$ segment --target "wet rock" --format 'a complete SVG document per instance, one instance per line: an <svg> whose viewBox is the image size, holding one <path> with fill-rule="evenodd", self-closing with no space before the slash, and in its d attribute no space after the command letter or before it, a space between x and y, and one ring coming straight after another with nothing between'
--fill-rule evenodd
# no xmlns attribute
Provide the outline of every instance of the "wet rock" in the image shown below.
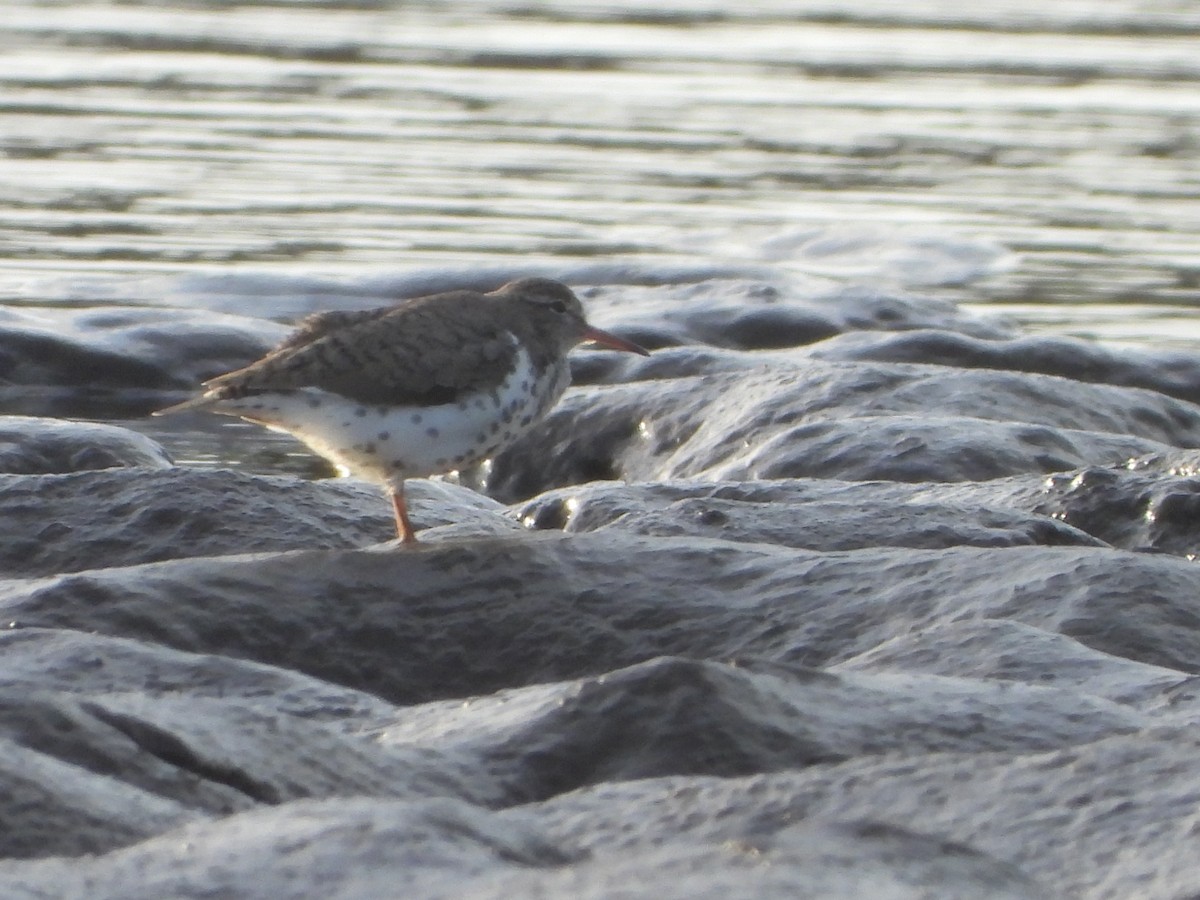
<svg viewBox="0 0 1200 900"><path fill-rule="evenodd" d="M634 536L609 533L448 539L402 550L312 551L195 558L4 584L3 677L9 781L41 773L39 794L18 793L7 819L22 825L8 855L100 853L86 861L0 862L5 886L77 896L186 895L249 877L276 894L301 878L327 877L367 893L377 881L329 855L354 833L354 849L422 892L447 879L461 889L464 863L505 889L606 891L616 874L649 885L662 865L696 865L695 847L739 846L782 867L765 884L783 884L828 861L823 877L856 887L859 863L882 878L983 879L1004 896L1053 896L1091 876L1051 863L1080 841L1100 850L1120 840L1176 858L1134 803L1108 805L1108 796L1170 796L1135 777L1090 794L1098 773L1077 762L1118 748L1163 771L1195 751L1163 736L1165 726L1197 720L1195 703L1177 703L1200 654L1193 567L1185 560L1092 547L884 549L823 553L705 539ZM1101 823L1069 841L1060 821L1030 815L1026 802L1046 803L1046 792L1074 800L1067 823ZM404 848L420 840L424 863L415 866ZM1017 783L1030 799L998 798ZM701 867L721 883L721 865Z"/></svg>
<svg viewBox="0 0 1200 900"><path fill-rule="evenodd" d="M901 333L861 332L842 334L811 349L814 357L823 359L934 364L965 368L982 368L1041 373L1087 382L1144 388L1189 401L1200 401L1200 354L1183 351L1159 350L1152 352L1130 348L1113 348L1084 340L1048 335L1031 335L986 339L953 331L923 329Z"/></svg>
<svg viewBox="0 0 1200 900"><path fill-rule="evenodd" d="M651 840L623 841L619 852L609 852L604 845L629 830L608 823L588 834L596 849L580 851L578 839L556 840L551 831L565 814L555 809L548 829L538 808L490 813L447 800L413 803L357 798L340 802L303 802L231 816L219 823L203 823L95 860L85 875L59 861L12 865L10 884L34 891L51 879L73 897L120 898L195 897L218 891L250 897L307 897L316 883L331 896L368 898L387 895L498 898L529 896L612 897L626 892L708 900L732 896L814 896L844 900L871 895L918 900L936 890L942 896L969 896L989 900L1047 900L1052 894L1010 864L960 844L881 822L822 820L763 826L742 810L727 815L723 838L707 838L690 831L685 842L666 828ZM669 811L682 813L691 803L661 798L656 823ZM636 802L621 807L633 823L639 814Z"/></svg>
<svg viewBox="0 0 1200 900"><path fill-rule="evenodd" d="M202 380L240 366L260 356L283 336L288 328L265 320L224 314L151 307L104 307L91 309L39 309L36 314L11 308L0 308L0 378L13 385L70 385L82 389L188 389Z"/></svg>
<svg viewBox="0 0 1200 900"><path fill-rule="evenodd" d="M1070 638L1022 623L999 620L954 621L895 638L832 667L836 671L946 674L969 679L982 679L991 684L1009 682L1079 690L1091 697L1103 697L1134 708L1154 709L1177 688L1191 684L1196 679L1173 669L1147 664L1096 651ZM1188 716L1181 708L1172 709L1173 720Z"/></svg>
<svg viewBox="0 0 1200 900"><path fill-rule="evenodd" d="M972 749L1047 749L1137 730L1148 718L1113 703L1043 687L1003 686L946 677L823 673L791 666L756 664L740 667L666 657L580 681L510 690L472 702L429 703L399 710L369 695L274 668L223 656L195 655L117 638L26 628L0 635L0 645L11 657L3 683L7 697L0 738L21 749L8 760L10 778L31 767L57 776L5 800L7 822L31 821L5 835L6 858L107 851L194 820L309 798L352 794L413 799L449 796L489 808L511 807L599 783L684 774L729 776L818 766L864 755Z"/></svg>
<svg viewBox="0 0 1200 900"><path fill-rule="evenodd" d="M628 487L614 483L563 489L544 494L519 508L518 514L527 527L578 532L608 529L653 536L693 536L829 551L889 546L931 549L954 546L1103 545L1098 539L1053 518L996 505L941 503L905 498L885 485L873 485L879 490L856 490L844 481L809 481L807 490L760 491L756 496L730 489L728 485L674 483L665 491L653 491L654 485ZM754 482L762 488L770 482Z"/></svg>
<svg viewBox="0 0 1200 900"><path fill-rule="evenodd" d="M652 349L682 344L701 344L713 347L752 350L804 347L846 332L906 331L913 329L940 329L981 338L1012 337L1012 330L995 320L969 315L952 304L913 295L852 286L809 292L792 290L771 282L741 279L709 280L694 284L654 286L614 285L581 289L580 295L601 320L623 310L620 332ZM628 309L639 310L631 316Z"/></svg>
<svg viewBox="0 0 1200 900"><path fill-rule="evenodd" d="M736 666L676 658L660 658L593 678L503 692L465 705L457 702L425 705L405 712L380 736L385 745L430 745L452 757L471 758L463 767L506 785L505 806L542 799L593 784L681 774L730 776L810 767L864 755L958 750L1043 749L1080 743L1145 727L1151 719L1112 702L1082 697L1076 691L925 675L833 673L754 661Z"/></svg>
<svg viewBox="0 0 1200 900"><path fill-rule="evenodd" d="M996 368L1012 372L1036 372L1087 382L1145 388L1193 402L1200 400L1200 355L1179 350L1158 350L1152 353L1130 348L1113 348L1075 338L1027 334L1010 338L981 338L943 329L908 331L901 334L859 331L839 336L811 349L816 359L886 362L909 362L965 368Z"/></svg>
<svg viewBox="0 0 1200 900"><path fill-rule="evenodd" d="M1196 882L1190 845L1179 838L1189 825L1162 817L1200 789L1195 773L1186 761L1200 750L1192 730L1164 727L1129 735L1112 737L1072 749L1033 754L938 754L925 757L867 757L802 771L737 779L669 778L611 784L554 798L535 808L550 835L601 853L637 852L657 834L704 844L743 841L748 832L772 837L798 822L867 822L945 837L950 865L965 844L986 859L1006 861L1010 878L983 879L981 890L1016 890L1015 872L1022 872L1024 889L1042 896L1120 897L1131 893L1157 897L1184 896ZM1079 859L1096 860L1095 865L1079 865ZM994 878L1005 869L992 868Z"/></svg>
<svg viewBox="0 0 1200 900"><path fill-rule="evenodd" d="M257 476L230 470L173 468L109 470L32 478L0 475L0 575L35 576L180 558L319 547L352 548L396 539L392 509L379 486L343 479L312 482L285 476ZM406 492L417 527L449 526L449 532L459 536L517 530L517 524L503 515L504 507L472 491L446 483L414 481Z"/></svg>
<svg viewBox="0 0 1200 900"><path fill-rule="evenodd" d="M1044 477L1025 475L975 482L936 483L866 482L804 478L743 481L691 481L591 484L552 490L514 508L516 514L528 528L591 531L608 527L645 534L706 536L830 550L875 546L939 547L964 544L986 546L1098 542L1125 550L1160 552L1185 557L1200 555L1200 521L1189 514L1193 496L1200 492L1196 452L1172 450L1105 467L1090 466Z"/></svg>
<svg viewBox="0 0 1200 900"><path fill-rule="evenodd" d="M856 418L846 421L823 421L791 427L758 444L742 458L705 473L723 480L793 477L828 477L854 481L881 480L915 482L939 482L984 481L1023 472L1059 472L1091 463L1114 463L1168 449L1164 444L1121 435L956 417L881 416Z"/></svg>
<svg viewBox="0 0 1200 900"><path fill-rule="evenodd" d="M717 660L749 654L784 663L823 666L841 661L896 636L962 616L1006 618L1053 630L1101 651L1191 673L1200 654L1200 611L1194 608L1194 570L1185 559L1088 547L953 548L944 550L881 549L832 554L691 538L646 538L617 533L568 535L551 533L445 541L400 551L316 551L178 560L138 567L98 570L9 585L4 614L18 627L67 627L146 640L191 652L218 653L280 665L402 703L476 695L506 687L598 674L663 654Z"/></svg>
<svg viewBox="0 0 1200 900"><path fill-rule="evenodd" d="M1115 547L1132 550L1168 553L1191 558L1200 553L1200 523L1191 513L1194 495L1200 490L1200 458L1195 451L1171 450L1108 466L1089 466L1068 472L1056 473L1044 479L1006 479L990 482L939 486L937 493L947 499L983 501L1017 507L1058 520L1094 536Z"/></svg>
<svg viewBox="0 0 1200 900"><path fill-rule="evenodd" d="M1027 338L939 303L868 289L790 291L777 283L734 278L697 284L585 290L595 321L663 348L649 358L582 352L572 362L578 386L544 424L487 468L463 476L513 507L447 482L411 481L408 494L422 543L399 548L387 500L374 485L169 467L157 446L110 434L149 455L112 456L125 467L87 471L74 425L54 451L17 443L12 458L33 467L0 477L0 742L6 749L0 772L0 893L13 897L310 896L314 888L335 896L725 896L920 897L1185 896L1194 867L1187 840L1200 694L1196 459L1200 428L1182 355L1156 382L1150 359ZM151 368L112 377L161 396L242 352L218 335L132 354ZM79 318L89 349L153 345L154 317ZM156 354L181 353L180 381L155 381Z"/></svg>
<svg viewBox="0 0 1200 900"><path fill-rule="evenodd" d="M670 378L582 389L568 395L544 422L496 458L486 478L476 480L492 495L511 503L563 485L608 479L655 480L686 478L772 478L806 476L949 482L1072 469L1087 464L1110 464L1173 447L1200 447L1200 408L1150 391L1088 384L1047 376L923 366L772 362L757 370Z"/></svg>
<svg viewBox="0 0 1200 900"><path fill-rule="evenodd" d="M0 378L10 385L69 388L83 396L101 390L174 392L193 389L201 381L253 362L287 335L291 325L229 313L149 306L109 306L83 309L39 309L37 313L0 306ZM653 349L685 344L744 350L804 347L848 331L873 330L945 329L954 334L991 339L1012 336L1012 330L995 322L960 312L953 304L905 294L893 294L855 287L796 297L766 280L708 279L691 285L617 285L579 289L598 323ZM465 287L491 290L507 278L486 274L467 282L439 279L347 285L317 281L296 286L302 300L306 291L314 298L291 314L294 321L316 309L354 309L385 305L421 293ZM170 403L170 395L142 401L146 409ZM595 359L592 367L621 366L628 361ZM579 364L575 374L584 382L598 379ZM261 289L283 290L279 281L265 280ZM242 291L253 286L253 279L241 278ZM278 308L273 297L267 308Z"/></svg>
<svg viewBox="0 0 1200 900"><path fill-rule="evenodd" d="M156 442L131 430L104 424L21 416L0 416L0 473L29 474L67 473L129 466L159 468L170 466L172 462L164 448Z"/></svg>
<svg viewBox="0 0 1200 900"><path fill-rule="evenodd" d="M371 696L333 687L289 672L226 657L188 655L147 643L60 631L21 628L0 634L5 660L2 681L4 696L0 740L10 749L5 756L4 783L22 786L0 796L0 810L9 824L0 843L5 858L104 852L189 822L295 799L359 792L382 797L420 797L446 792L482 801L450 760L439 759L434 747L415 753L402 748L385 748L356 736L350 728L382 721L391 708Z"/></svg>
<svg viewBox="0 0 1200 900"><path fill-rule="evenodd" d="M503 820L478 808L446 799L412 803L361 797L336 801L303 801L231 816L218 823L199 824L143 845L100 858L83 877L57 861L13 866L13 875L35 890L41 878L50 877L70 895L112 898L197 897L217 891L248 897L309 897L317 884L326 896L355 897L459 895L471 883L492 881L500 871L540 871L550 875L576 861L553 842L539 835L535 823Z"/></svg>
<svg viewBox="0 0 1200 900"><path fill-rule="evenodd" d="M1117 546L1193 556L1200 548L1200 519L1195 515L1200 486L1194 456L1180 463L1178 454L1162 454L1139 460L1132 465L1106 468L1094 466L1070 474L1062 473L1048 480L1039 510L1088 531ZM1172 456L1175 464L1161 465Z"/></svg>

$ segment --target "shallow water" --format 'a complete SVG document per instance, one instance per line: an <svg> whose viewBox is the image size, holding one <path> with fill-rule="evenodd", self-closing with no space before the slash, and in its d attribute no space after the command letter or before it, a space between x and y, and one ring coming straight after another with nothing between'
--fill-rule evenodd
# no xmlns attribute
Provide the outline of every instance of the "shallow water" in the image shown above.
<svg viewBox="0 0 1200 900"><path fill-rule="evenodd" d="M517 263L542 267L593 259L664 263L788 263L786 237L827 229L991 243L1021 254L1010 268L953 293L979 303L1192 305L1200 298L1198 128L1200 121L1200 14L1192 3L1113 2L1042 4L1009 0L967 13L954 4L762 2L731 8L698 0L646 7L640 3L68 3L17 1L6 4L0 72L5 160L0 176L5 257L0 293L10 303L95 299L98 278L118 300L129 276L236 270L336 274ZM855 256L829 261L848 275L922 282L920 247L900 270L876 272Z"/></svg>
<svg viewBox="0 0 1200 900"><path fill-rule="evenodd" d="M710 268L897 286L1003 311L1034 329L1191 348L1200 341L1191 310L1200 300L1200 54L1200 13L1193 3L1111 0L1049 4L1012 0L969 9L947 2L761 2L732 6L700 0L653 4L552 2L70 2L11 0L0 23L0 237L0 302L19 305L166 303L289 319L328 302L328 291L296 294L294 279L333 278L357 295L368 281L492 270L642 279L701 275Z"/></svg>

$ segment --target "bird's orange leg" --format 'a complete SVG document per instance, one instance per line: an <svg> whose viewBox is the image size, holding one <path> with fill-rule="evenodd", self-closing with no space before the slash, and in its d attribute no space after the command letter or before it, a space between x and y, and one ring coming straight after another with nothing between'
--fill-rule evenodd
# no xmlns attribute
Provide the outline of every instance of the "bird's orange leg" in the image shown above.
<svg viewBox="0 0 1200 900"><path fill-rule="evenodd" d="M408 516L403 490L403 481L397 486L389 486L389 492L393 505L398 536L402 543L408 544L418 542Z"/></svg>

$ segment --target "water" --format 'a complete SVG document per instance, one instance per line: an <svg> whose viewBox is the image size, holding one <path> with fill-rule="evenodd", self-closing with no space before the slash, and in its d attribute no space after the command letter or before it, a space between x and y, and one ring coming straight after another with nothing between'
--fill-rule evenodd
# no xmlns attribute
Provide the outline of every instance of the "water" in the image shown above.
<svg viewBox="0 0 1200 900"><path fill-rule="evenodd" d="M296 279L331 279L351 286L413 274L502 270L576 274L590 265L661 275L718 266L905 287L1008 314L1032 328L1133 343L1193 347L1200 341L1192 310L1200 300L1200 8L1190 2L1004 0L974 7L950 2L624 2L334 2L71 2L8 0L0 26L0 302L15 305L171 304L290 319L328 300L291 291Z"/></svg>

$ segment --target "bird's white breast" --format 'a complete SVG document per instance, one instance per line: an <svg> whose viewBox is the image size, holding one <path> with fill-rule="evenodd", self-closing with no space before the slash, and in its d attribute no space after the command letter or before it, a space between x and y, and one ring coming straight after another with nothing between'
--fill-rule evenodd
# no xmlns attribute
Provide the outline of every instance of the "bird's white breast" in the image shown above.
<svg viewBox="0 0 1200 900"><path fill-rule="evenodd" d="M363 404L315 387L222 401L213 410L241 416L292 434L347 473L384 482L453 471L478 463L501 450L538 420L562 394L570 379L565 359L551 365L539 378L525 349L518 348L513 371L496 388L463 396L458 402L434 406L389 406Z"/></svg>

